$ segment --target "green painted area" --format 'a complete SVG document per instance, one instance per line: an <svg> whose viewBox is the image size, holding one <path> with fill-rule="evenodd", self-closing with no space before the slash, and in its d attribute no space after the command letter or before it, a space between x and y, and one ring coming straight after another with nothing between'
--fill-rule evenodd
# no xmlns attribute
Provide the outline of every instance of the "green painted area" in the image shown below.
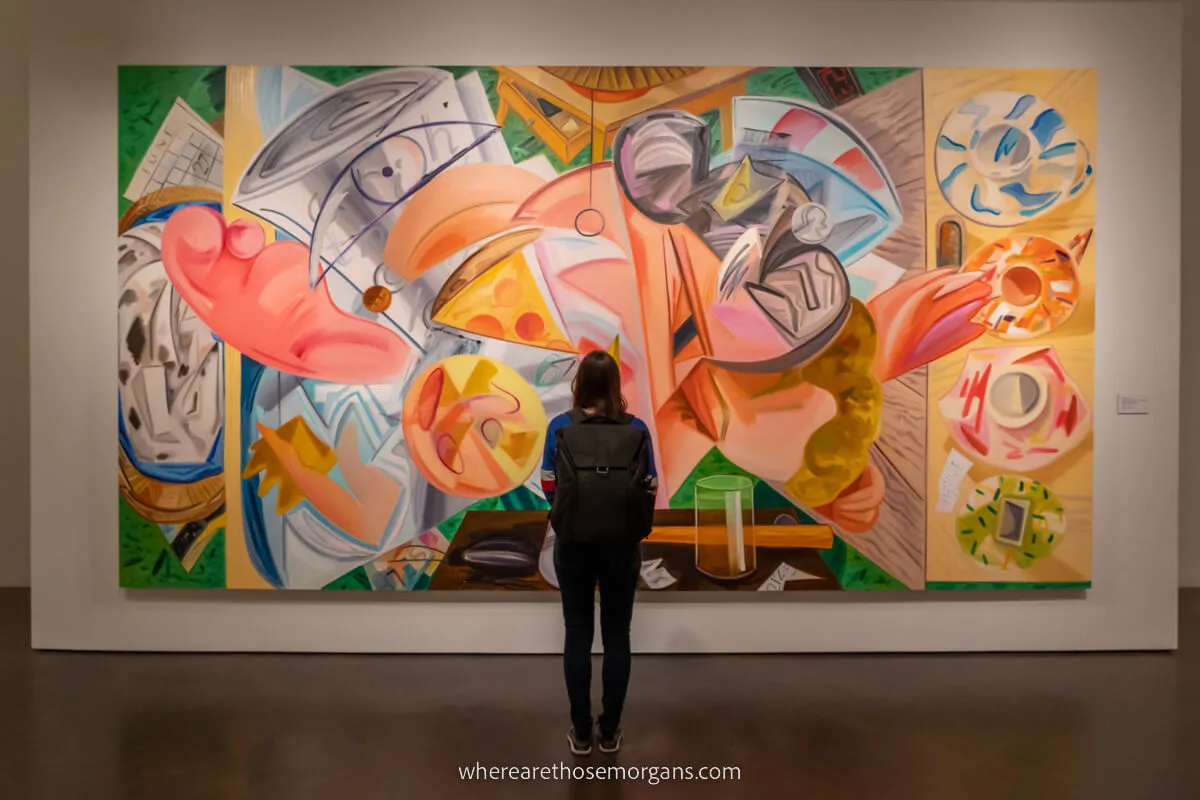
<svg viewBox="0 0 1200 800"><path fill-rule="evenodd" d="M293 65L292 68L316 79L335 86L339 86L366 75L393 68L385 65L367 66L321 65Z"/></svg>
<svg viewBox="0 0 1200 800"><path fill-rule="evenodd" d="M833 573L841 586L848 591L908 591L908 587L885 571L839 537L835 537L833 549L821 551L822 557Z"/></svg>
<svg viewBox="0 0 1200 800"><path fill-rule="evenodd" d="M766 70L747 79L747 93L751 95L791 98L817 103L815 97L793 67L779 67ZM864 92L868 93L916 70L912 68L882 67L855 67L853 70Z"/></svg>
<svg viewBox="0 0 1200 800"><path fill-rule="evenodd" d="M724 145L722 140L721 119L721 112L718 108L700 114L700 119L705 122L708 128L710 136L710 158L715 156L722 152Z"/></svg>
<svg viewBox="0 0 1200 800"><path fill-rule="evenodd" d="M502 129L505 142L515 162L519 163L539 155L545 155L557 173L562 173L589 164L591 151L589 147L584 147L570 162L565 164L547 147L534 134L518 114L508 114Z"/></svg>
<svg viewBox="0 0 1200 800"><path fill-rule="evenodd" d="M868 93L899 78L916 71L916 68L896 67L855 67L854 71L864 92Z"/></svg>
<svg viewBox="0 0 1200 800"><path fill-rule="evenodd" d="M119 554L120 560L119 585L126 588L224 588L226 571L225 560L225 529L221 528L212 538L190 573L186 571L157 524L141 518L122 497L119 509Z"/></svg>
<svg viewBox="0 0 1200 800"><path fill-rule="evenodd" d="M225 66L120 66L118 72L118 216L126 211L132 203L121 196L178 96L201 117L210 122L223 114L225 106Z"/></svg>
<svg viewBox="0 0 1200 800"><path fill-rule="evenodd" d="M360 566L322 587L322 591L372 591L373 588L371 584L365 568Z"/></svg>
<svg viewBox="0 0 1200 800"><path fill-rule="evenodd" d="M762 483L754 475L737 466L727 458L718 449L713 448L698 462L680 487L668 501L668 506L672 508L689 509L693 508L696 481L706 477L722 475L732 475L748 477L756 482L755 495L756 505L758 501L758 484Z"/></svg>
<svg viewBox="0 0 1200 800"><path fill-rule="evenodd" d="M940 581L926 583L926 591L957 591L1036 590L1072 590L1089 589L1092 585L1090 581L1074 582L1044 582L1040 583L1028 582L953 582Z"/></svg>
<svg viewBox="0 0 1200 800"><path fill-rule="evenodd" d="M436 529L449 540L453 539L467 513L471 511L490 511L509 510L516 511L539 510L548 510L550 506L543 498L523 485L501 496L481 499L439 524Z"/></svg>
<svg viewBox="0 0 1200 800"><path fill-rule="evenodd" d="M708 476L733 475L748 477L755 482L754 499L756 508L792 508L801 524L814 524L815 520L770 485L732 462L714 447L698 463L669 501L669 508L688 509L693 507L696 481ZM839 537L835 537L833 549L819 551L842 588L849 591L875 591L886 590L907 591L907 587Z"/></svg>
<svg viewBox="0 0 1200 800"><path fill-rule="evenodd" d="M755 96L762 96L788 98L795 98L815 103L816 99L799 75L794 67L777 67L754 74L747 79L747 94Z"/></svg>

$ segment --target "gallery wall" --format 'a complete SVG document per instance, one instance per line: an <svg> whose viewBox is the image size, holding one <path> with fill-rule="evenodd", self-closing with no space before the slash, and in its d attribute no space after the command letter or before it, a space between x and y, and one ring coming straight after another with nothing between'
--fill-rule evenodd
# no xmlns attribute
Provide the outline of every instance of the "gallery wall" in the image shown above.
<svg viewBox="0 0 1200 800"><path fill-rule="evenodd" d="M542 604L292 602L248 596L162 595L118 591L112 576L114 508L108 390L115 341L109 304L93 302L111 292L108 272L88 269L96 254L109 252L115 130L113 103L117 63L523 63L534 37L543 63L630 63L652 59L662 63L865 63L949 66L981 62L973 38L1016 15L1037 15L1040 25L1022 34L1021 48L1008 47L983 63L1006 66L1096 66L1101 70L1099 163L1113 185L1099 196L1098 220L1109 231L1096 262L1102 290L1097 303L1096 533L1095 588L1088 593L999 602L742 604L658 603L643 608L636 630L638 648L650 650L832 650L1170 647L1175 637L1176 484L1161 477L1177 470L1177 377L1167 366L1178 359L1178 310L1152 303L1147 279L1173 297L1178 279L1177 175L1169 167L1147 170L1131 150L1178 151L1177 10L1159 6L1049 5L887 3L854 18L872 20L849 31L837 6L750 5L738 17L700 3L685 20L656 10L609 7L583 40L572 15L546 4L481 4L474 15L442 6L405 9L380 4L351 19L317 20L293 4L213 14L179 27L172 16L132 6L124 13L59 14L35 41L33 52L32 171L42 177L32 185L33 412L34 640L36 646L132 649L433 650L550 650L557 646L556 608ZM1150 393L1154 414L1146 419L1115 416L1117 391ZM1139 274L1121 270L1120 263L1147 263ZM1158 119L1152 130L1137 130L1135 119ZM63 217L71 220L72 236L55 232ZM1159 76L1152 84L1135 78L1139 70ZM1161 197L1151 208L1130 198Z"/></svg>
<svg viewBox="0 0 1200 800"><path fill-rule="evenodd" d="M29 472L28 467L29 359L28 272L25 267L28 256L28 144L27 53L23 1L0 6L0 184L6 188L0 195L0 242L5 243L4 290L0 295L0 340L6 345L0 351L0 369L7 378L0 393L0 451L6 455L0 463L0 508L5 509L0 528L0 587L29 585Z"/></svg>
<svg viewBox="0 0 1200 800"><path fill-rule="evenodd" d="M1200 404L1200 314L1184 313L1182 319L1181 382L1181 409L1196 409ZM1200 100L1194 87L1200 86L1200 53L1195 46L1187 46L1183 53L1183 142L1195 142L1200 135ZM1181 498L1186 498L1193 487L1200 485L1200 421L1194 413L1180 415L1180 443L1181 449L1180 476ZM1200 587L1200 522L1187 513L1186 500L1182 500L1180 512L1180 582L1183 587ZM1183 248L1182 303L1184 309L1193 309L1200 301L1200 276L1196 272L1199 254L1185 244ZM1184 0L1184 42L1194 43L1200 40L1200 1ZM1200 157L1193 148L1185 147L1182 156L1183 186L1194 186L1200 179ZM1200 219L1200 205L1194 193L1185 193L1182 200L1183 231L1194 230Z"/></svg>

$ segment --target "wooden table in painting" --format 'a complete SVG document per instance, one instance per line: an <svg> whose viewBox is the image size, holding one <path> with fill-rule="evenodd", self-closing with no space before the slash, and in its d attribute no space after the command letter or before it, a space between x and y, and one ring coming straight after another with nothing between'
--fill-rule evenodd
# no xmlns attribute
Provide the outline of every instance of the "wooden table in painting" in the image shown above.
<svg viewBox="0 0 1200 800"><path fill-rule="evenodd" d="M842 534L842 538L911 589L922 589L925 582L926 476L925 444L928 409L928 371L924 366L885 384L882 433L870 450L870 460L884 475L886 493L875 528L863 534ZM904 270L907 278L926 271L926 199L922 111L922 74L916 71L837 107L836 111L870 142L895 184L903 212L903 225L873 252Z"/></svg>
<svg viewBox="0 0 1200 800"><path fill-rule="evenodd" d="M497 93L500 101L495 118L502 126L509 112L518 113L532 131L563 163L568 163L590 143L593 163L602 161L620 126L634 116L660 108L676 108L698 115L714 110L720 110L722 140L727 147L733 136L732 98L746 93L746 78L761 69L742 67L621 67L611 68L498 66Z"/></svg>
<svg viewBox="0 0 1200 800"><path fill-rule="evenodd" d="M839 586L819 551L833 547L833 533L827 525L797 525L795 512L788 509L755 509L756 549L757 567L749 577L734 581L716 581L695 568L694 512L687 508L655 511L655 530L642 546L643 560L662 559L661 566L677 580L661 591L756 591L783 563L813 577L787 582L784 587L787 591L838 590ZM471 511L466 514L440 566L434 572L429 590L479 590L500 589L553 590L537 569L547 530L546 511ZM488 550L505 552L510 556L499 560L508 563L498 568L485 568L467 554Z"/></svg>

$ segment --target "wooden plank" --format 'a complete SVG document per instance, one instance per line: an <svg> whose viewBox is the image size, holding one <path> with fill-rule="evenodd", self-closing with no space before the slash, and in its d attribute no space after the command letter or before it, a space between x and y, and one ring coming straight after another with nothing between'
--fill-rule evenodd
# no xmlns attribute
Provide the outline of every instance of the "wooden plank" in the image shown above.
<svg viewBox="0 0 1200 800"><path fill-rule="evenodd" d="M925 554L927 371L922 367L885 384L882 432L870 452L870 460L884 476L885 496L877 523L870 531L860 534L837 532L846 542L911 589L924 588ZM895 186L904 220L898 230L873 252L905 270L905 279L926 271L926 182L924 158L923 91L921 72L914 72L836 109L865 138L881 160Z"/></svg>
<svg viewBox="0 0 1200 800"><path fill-rule="evenodd" d="M911 590L923 590L925 583L925 501L903 479L896 468L881 453L880 447L877 442L870 450L870 461L880 469L885 481L885 497L880 509L879 519L869 531L862 533L846 532L834 525L835 534Z"/></svg>
<svg viewBox="0 0 1200 800"><path fill-rule="evenodd" d="M870 460L882 473L887 487L878 522L868 533L843 537L849 543L911 589L923 589L925 580L925 499L906 484L899 472L889 460L881 456L879 443L871 447Z"/></svg>
<svg viewBox="0 0 1200 800"><path fill-rule="evenodd" d="M924 179L923 147L923 96L921 72L917 70L863 96L838 107L835 113L844 118L865 138L887 168L893 183L899 185Z"/></svg>
<svg viewBox="0 0 1200 800"><path fill-rule="evenodd" d="M755 546L763 548L798 548L831 549L833 545L833 531L829 525L755 525ZM695 527L690 525L655 527L646 541L653 544L694 544L696 537Z"/></svg>
<svg viewBox="0 0 1200 800"><path fill-rule="evenodd" d="M924 270L926 213L923 122L922 115L922 80L920 72L914 72L838 108L836 113L845 118L867 141L879 157L895 187L900 203L903 220L898 230L873 251L905 270L908 275Z"/></svg>
<svg viewBox="0 0 1200 800"><path fill-rule="evenodd" d="M893 234L875 248L873 252L906 271L906 278L925 270L925 188L923 179L896 186L900 201L903 218L901 225Z"/></svg>
<svg viewBox="0 0 1200 800"><path fill-rule="evenodd" d="M926 413L924 392L919 394L897 381L890 381L883 386L884 396L883 421L882 433L876 444L881 456L891 463L908 486L922 496L925 483Z"/></svg>
<svg viewBox="0 0 1200 800"><path fill-rule="evenodd" d="M927 397L928 391L928 366L911 371L895 378L888 384L899 384L918 394L922 398Z"/></svg>

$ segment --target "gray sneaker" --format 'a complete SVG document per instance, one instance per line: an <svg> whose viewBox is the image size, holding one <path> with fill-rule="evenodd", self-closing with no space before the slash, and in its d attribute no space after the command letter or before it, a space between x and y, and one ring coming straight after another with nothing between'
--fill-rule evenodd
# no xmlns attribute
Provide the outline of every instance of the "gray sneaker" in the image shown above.
<svg viewBox="0 0 1200 800"><path fill-rule="evenodd" d="M601 753L611 754L619 751L622 739L622 731L618 729L610 736L606 736L597 726L596 736L598 747Z"/></svg>
<svg viewBox="0 0 1200 800"><path fill-rule="evenodd" d="M573 726L568 732L568 739L571 751L574 755L581 756L591 755L593 747L592 740L590 735L586 738L580 737Z"/></svg>

